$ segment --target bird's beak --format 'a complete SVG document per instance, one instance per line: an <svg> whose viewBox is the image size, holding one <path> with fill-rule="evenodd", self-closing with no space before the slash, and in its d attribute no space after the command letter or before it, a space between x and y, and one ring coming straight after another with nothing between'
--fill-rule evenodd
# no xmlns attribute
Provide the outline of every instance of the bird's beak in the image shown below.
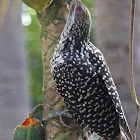
<svg viewBox="0 0 140 140"><path fill-rule="evenodd" d="M72 3L73 6L74 4L74 9L72 13L72 21L74 24L75 18L75 13L78 2L78 0L73 0Z"/></svg>
<svg viewBox="0 0 140 140"><path fill-rule="evenodd" d="M74 4L78 3L78 0L72 0L72 4Z"/></svg>

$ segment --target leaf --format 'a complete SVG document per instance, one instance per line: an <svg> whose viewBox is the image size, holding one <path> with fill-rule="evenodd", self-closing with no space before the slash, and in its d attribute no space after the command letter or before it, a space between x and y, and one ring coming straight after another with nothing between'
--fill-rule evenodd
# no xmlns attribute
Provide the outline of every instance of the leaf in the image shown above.
<svg viewBox="0 0 140 140"><path fill-rule="evenodd" d="M52 0L22 0L26 5L32 8L38 12L39 13L43 13L43 11L54 1Z"/></svg>

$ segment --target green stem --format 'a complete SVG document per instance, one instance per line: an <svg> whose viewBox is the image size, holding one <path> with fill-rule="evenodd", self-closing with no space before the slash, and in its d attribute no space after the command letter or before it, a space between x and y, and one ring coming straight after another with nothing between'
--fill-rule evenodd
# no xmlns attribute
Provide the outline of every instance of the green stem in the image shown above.
<svg viewBox="0 0 140 140"><path fill-rule="evenodd" d="M29 117L33 117L34 119L35 114L39 109L43 110L44 108L44 104L39 104L35 106L29 114Z"/></svg>

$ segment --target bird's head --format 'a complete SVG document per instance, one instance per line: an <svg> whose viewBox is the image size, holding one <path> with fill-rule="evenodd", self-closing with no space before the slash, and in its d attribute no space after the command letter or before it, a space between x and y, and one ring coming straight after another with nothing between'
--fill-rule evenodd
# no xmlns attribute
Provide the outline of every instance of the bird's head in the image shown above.
<svg viewBox="0 0 140 140"><path fill-rule="evenodd" d="M91 23L91 16L88 9L87 8L80 0L72 0L70 8L69 18L68 16L66 27L67 25L67 29L69 29L72 34L77 36L78 37L82 36L80 35L85 36L89 36Z"/></svg>
<svg viewBox="0 0 140 140"><path fill-rule="evenodd" d="M69 19L73 22L79 22L79 24L84 21L90 24L91 18L89 11L85 5L79 0L72 0L70 10Z"/></svg>

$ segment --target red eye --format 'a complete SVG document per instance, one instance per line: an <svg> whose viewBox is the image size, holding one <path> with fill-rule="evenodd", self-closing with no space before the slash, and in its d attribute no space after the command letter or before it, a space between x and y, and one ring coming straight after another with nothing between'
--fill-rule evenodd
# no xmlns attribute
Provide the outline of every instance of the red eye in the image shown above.
<svg viewBox="0 0 140 140"><path fill-rule="evenodd" d="M83 9L82 8L81 6L78 6L76 10L79 12Z"/></svg>

